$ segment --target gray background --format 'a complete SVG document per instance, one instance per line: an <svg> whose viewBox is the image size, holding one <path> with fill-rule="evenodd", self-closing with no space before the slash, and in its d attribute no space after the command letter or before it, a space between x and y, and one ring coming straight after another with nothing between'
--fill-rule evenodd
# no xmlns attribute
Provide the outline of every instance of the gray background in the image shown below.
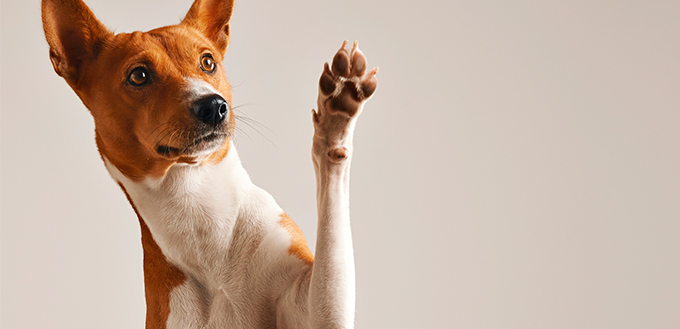
<svg viewBox="0 0 680 329"><path fill-rule="evenodd" d="M371 64L380 66L380 85L357 126L352 177L352 214L357 270L357 328L680 328L680 1L387 1L272 1L238 0L232 23L232 43L225 62L236 105L259 125L252 127L241 121L236 145L254 182L269 191L302 228L313 248L316 228L314 182L310 153L312 128L310 111L315 105L318 75L344 39L359 40ZM68 85L53 72L42 32L38 1L3 0L1 10L1 144L2 328L142 328L144 319L141 246L138 222L120 190L108 176L95 148L92 119ZM104 24L121 33L177 23L190 6L190 0L87 0Z"/></svg>

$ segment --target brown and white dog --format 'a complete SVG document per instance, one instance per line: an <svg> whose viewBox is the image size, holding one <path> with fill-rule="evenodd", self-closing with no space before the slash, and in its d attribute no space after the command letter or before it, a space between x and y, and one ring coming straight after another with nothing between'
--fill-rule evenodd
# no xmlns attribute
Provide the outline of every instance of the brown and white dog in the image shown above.
<svg viewBox="0 0 680 329"><path fill-rule="evenodd" d="M180 24L142 32L114 34L104 27L81 0L42 0L42 17L51 60L55 70L73 89L94 117L97 146L108 171L123 190L139 217L142 233L147 311L146 328L353 328L355 296L353 253L349 217L349 177L353 130L364 103L375 92L377 69L366 71L366 59L356 45L349 51L346 41L336 54L330 67L327 63L320 79L317 111L312 111L315 130L312 152L317 184L318 225L316 257L312 255L300 230L268 193L253 184L242 166L232 142L235 122L230 87L221 63L229 41L229 24L234 0L196 0Z"/></svg>

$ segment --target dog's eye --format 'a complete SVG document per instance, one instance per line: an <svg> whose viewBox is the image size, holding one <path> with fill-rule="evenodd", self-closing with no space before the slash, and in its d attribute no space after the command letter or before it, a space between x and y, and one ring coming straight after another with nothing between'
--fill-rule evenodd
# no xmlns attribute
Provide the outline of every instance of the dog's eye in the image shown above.
<svg viewBox="0 0 680 329"><path fill-rule="evenodd" d="M201 68L204 72L208 73L212 73L216 70L216 65L214 60L211 55L207 54L201 58Z"/></svg>
<svg viewBox="0 0 680 329"><path fill-rule="evenodd" d="M141 67L134 69L129 75L127 80L131 84L135 86L140 86L144 84L148 81L149 77L149 75L146 69Z"/></svg>

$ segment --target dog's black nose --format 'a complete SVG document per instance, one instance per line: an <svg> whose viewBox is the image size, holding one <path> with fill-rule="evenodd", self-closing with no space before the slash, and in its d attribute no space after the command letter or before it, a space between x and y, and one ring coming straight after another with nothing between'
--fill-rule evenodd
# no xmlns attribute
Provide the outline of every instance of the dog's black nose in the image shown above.
<svg viewBox="0 0 680 329"><path fill-rule="evenodd" d="M198 119L207 124L218 124L224 121L227 115L229 106L227 102L219 95L210 95L199 100L194 103L192 109L193 113Z"/></svg>

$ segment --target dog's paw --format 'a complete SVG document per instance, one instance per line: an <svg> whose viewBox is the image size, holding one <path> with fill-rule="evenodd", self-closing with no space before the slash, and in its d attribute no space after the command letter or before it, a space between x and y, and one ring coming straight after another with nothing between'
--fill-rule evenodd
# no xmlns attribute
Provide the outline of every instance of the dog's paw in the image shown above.
<svg viewBox="0 0 680 329"><path fill-rule="evenodd" d="M367 63L366 58L358 47L358 43L356 41L351 50L347 50L347 41L345 41L340 49L335 55L330 68L327 62L319 82L319 111L326 111L330 114L343 113L351 117L357 115L366 100L372 96L376 89L377 85L377 76L378 68L367 71Z"/></svg>
<svg viewBox="0 0 680 329"><path fill-rule="evenodd" d="M347 51L347 41L345 41L340 49L335 55L331 65L326 63L319 82L318 111L312 111L315 130L313 152L315 159L322 161L326 159L333 163L345 163L352 153L352 140L354 127L353 123L362 110L364 104L375 92L377 85L377 76L378 68L366 71L366 58L355 42L351 51Z"/></svg>

